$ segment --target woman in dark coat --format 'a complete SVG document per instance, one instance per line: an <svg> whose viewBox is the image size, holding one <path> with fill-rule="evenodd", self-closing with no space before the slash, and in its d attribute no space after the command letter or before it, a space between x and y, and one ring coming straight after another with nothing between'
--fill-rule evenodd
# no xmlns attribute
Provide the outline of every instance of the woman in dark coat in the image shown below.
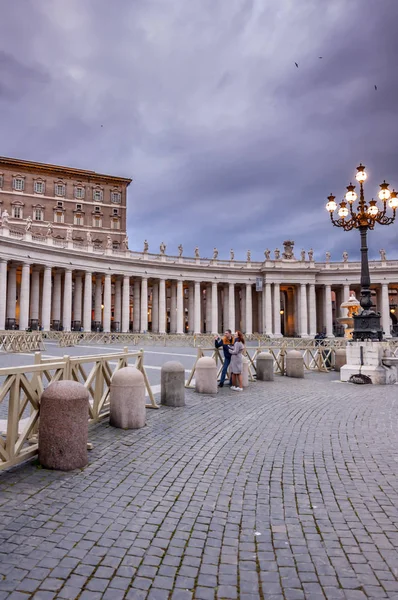
<svg viewBox="0 0 398 600"><path fill-rule="evenodd" d="M232 377L232 385L231 389L235 391L243 391L243 382L242 378L243 366L243 352L245 348L245 341L242 332L238 331L236 333L234 347L230 346L231 361L230 366Z"/></svg>

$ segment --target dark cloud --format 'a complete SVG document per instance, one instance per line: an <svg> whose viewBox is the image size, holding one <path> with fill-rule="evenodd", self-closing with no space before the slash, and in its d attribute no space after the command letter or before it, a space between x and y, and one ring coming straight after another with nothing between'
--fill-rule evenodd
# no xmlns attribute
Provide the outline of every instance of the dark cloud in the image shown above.
<svg viewBox="0 0 398 600"><path fill-rule="evenodd" d="M297 250L313 247L318 259L329 249L336 260L346 249L353 258L359 256L359 236L333 228L324 207L331 190L340 200L360 160L370 169L366 193L374 196L383 178L398 188L396 149L398 122L396 113L398 41L394 31L398 15L397 0L312 0L263 2L259 0L204 0L200 3L177 0L87 0L83 3L76 0L24 0L6 5L0 25L0 93L3 154L83 167L133 177L129 198L130 247L139 249L146 237L154 251L163 239L172 253L181 241L188 254L198 244L203 255L210 256L215 244L225 258L232 246L239 258L250 248L253 258L262 258L264 249L280 247L284 239L295 239ZM370 253L376 258L382 245L390 257L398 257L395 226L376 228L369 236Z"/></svg>

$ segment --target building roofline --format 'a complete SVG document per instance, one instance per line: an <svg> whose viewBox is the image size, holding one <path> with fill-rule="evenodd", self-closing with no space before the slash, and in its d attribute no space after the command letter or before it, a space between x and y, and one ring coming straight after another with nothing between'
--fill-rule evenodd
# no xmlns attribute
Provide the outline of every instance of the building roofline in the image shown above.
<svg viewBox="0 0 398 600"><path fill-rule="evenodd" d="M23 169L26 168L33 169L37 171L60 175L61 174L73 176L77 178L81 177L88 178L105 180L115 182L124 183L128 186L132 181L133 179L99 173L95 171L44 163L0 156L0 166L6 166Z"/></svg>

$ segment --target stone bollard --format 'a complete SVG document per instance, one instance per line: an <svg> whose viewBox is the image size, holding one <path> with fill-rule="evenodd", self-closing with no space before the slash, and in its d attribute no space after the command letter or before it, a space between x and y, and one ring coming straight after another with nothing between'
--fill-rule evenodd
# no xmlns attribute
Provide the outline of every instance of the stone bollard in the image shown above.
<svg viewBox="0 0 398 600"><path fill-rule="evenodd" d="M257 381L274 381L274 360L272 354L267 352L261 352L257 357L256 361L256 365Z"/></svg>
<svg viewBox="0 0 398 600"><path fill-rule="evenodd" d="M195 391L199 393L210 394L217 394L217 366L215 360L209 357L202 357L197 361L195 375Z"/></svg>
<svg viewBox="0 0 398 600"><path fill-rule="evenodd" d="M143 374L134 366L128 366L120 369L113 375L110 386L110 425L118 428L127 429L136 429L144 427L146 418L145 397L145 382Z"/></svg>
<svg viewBox="0 0 398 600"><path fill-rule="evenodd" d="M245 388L249 386L249 360L243 357L242 381L243 388Z"/></svg>
<svg viewBox="0 0 398 600"><path fill-rule="evenodd" d="M182 364L176 361L169 361L164 364L161 369L161 404L172 407L178 407L185 406L185 370Z"/></svg>
<svg viewBox="0 0 398 600"><path fill-rule="evenodd" d="M292 350L287 352L286 359L286 375L289 377L300 378L304 378L304 360L302 354L298 351Z"/></svg>
<svg viewBox="0 0 398 600"><path fill-rule="evenodd" d="M336 349L335 352L335 366L334 364L335 371L340 371L343 366L347 364L346 351L345 349Z"/></svg>
<svg viewBox="0 0 398 600"><path fill-rule="evenodd" d="M87 466L88 460L87 449L89 409L89 394L85 387L80 383L68 380L53 382L42 394L40 402L40 411L38 445L39 463L46 468L67 471Z"/></svg>

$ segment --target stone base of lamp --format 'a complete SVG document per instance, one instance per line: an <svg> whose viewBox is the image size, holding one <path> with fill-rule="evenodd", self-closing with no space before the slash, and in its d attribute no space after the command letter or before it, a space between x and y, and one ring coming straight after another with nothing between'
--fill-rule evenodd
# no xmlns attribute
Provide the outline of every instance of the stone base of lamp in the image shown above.
<svg viewBox="0 0 398 600"><path fill-rule="evenodd" d="M342 367L340 371L340 380L343 382L348 382L351 376L359 373L369 376L373 384L379 385L392 384L396 383L398 378L397 373L397 369L395 366L382 364L389 350L388 343L368 341L354 341L348 343L346 348L347 356L347 364Z"/></svg>

